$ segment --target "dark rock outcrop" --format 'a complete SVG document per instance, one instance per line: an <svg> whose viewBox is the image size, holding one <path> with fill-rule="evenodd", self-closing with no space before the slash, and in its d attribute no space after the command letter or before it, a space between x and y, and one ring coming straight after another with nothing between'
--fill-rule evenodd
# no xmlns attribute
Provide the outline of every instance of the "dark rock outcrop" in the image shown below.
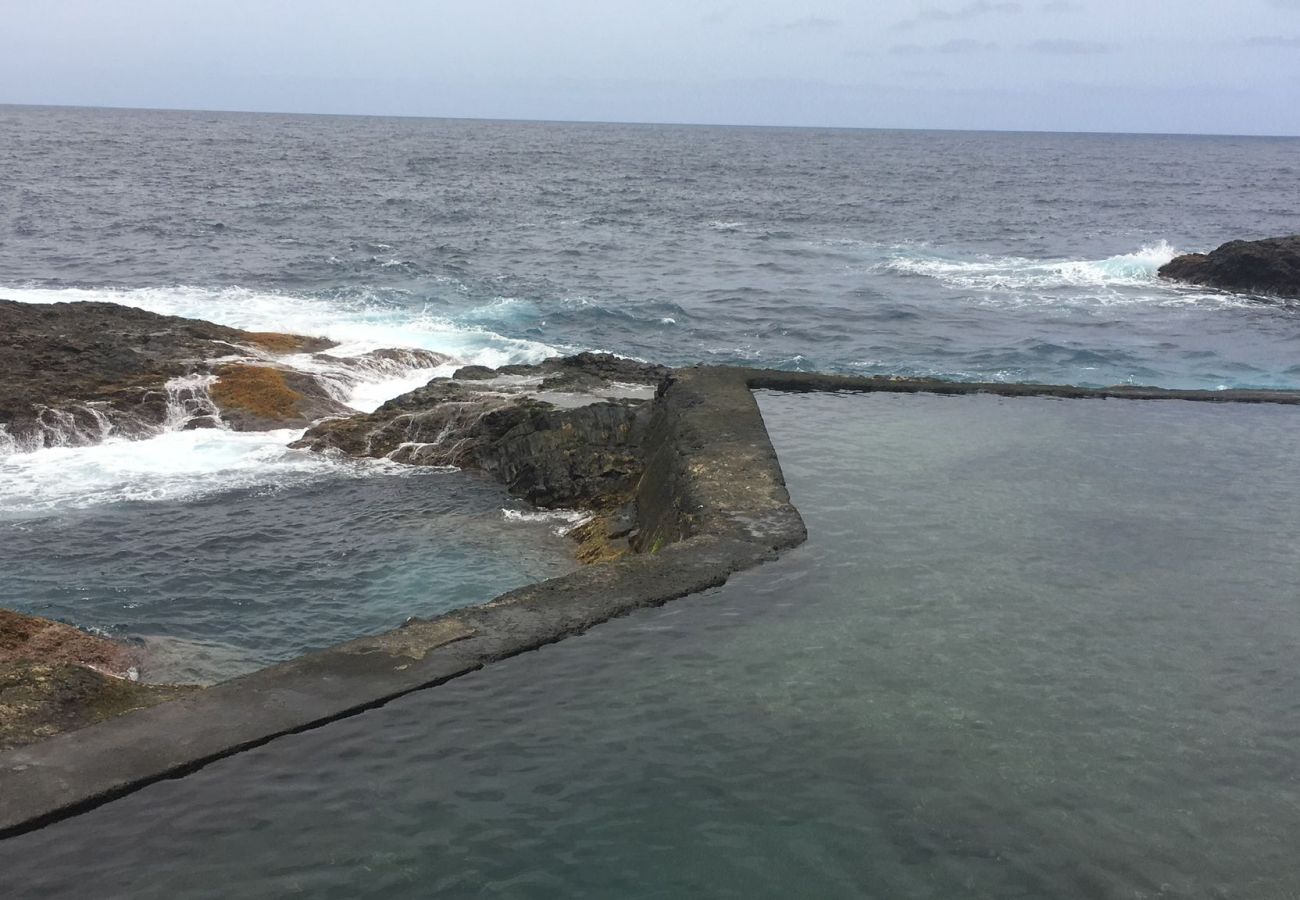
<svg viewBox="0 0 1300 900"><path fill-rule="evenodd" d="M135 649L51 620L0 609L0 749L16 746L96 722L135 709L147 707L195 690L189 686L141 684L134 680L141 658Z"/></svg>
<svg viewBox="0 0 1300 900"><path fill-rule="evenodd" d="M243 331L202 321L159 315L110 303L26 304L0 300L0 441L22 449L94 443L110 435L145 437L175 418L220 414L206 396L206 383L188 376L211 375L216 360L290 353L316 353L333 345L331 341L303 336ZM331 400L330 410L342 407Z"/></svg>
<svg viewBox="0 0 1300 900"><path fill-rule="evenodd" d="M637 482L643 467L641 443L648 418L648 401L669 370L607 355L586 353L530 365L513 365L494 370L470 366L384 404L375 413L319 423L293 446L361 457L387 458L410 464L454 466L479 470L499 480L513 493L539 506L605 509L623 505Z"/></svg>
<svg viewBox="0 0 1300 900"><path fill-rule="evenodd" d="M1230 291L1300 299L1300 235L1252 241L1233 240L1206 254L1195 253L1178 256L1160 268L1158 274L1163 278Z"/></svg>
<svg viewBox="0 0 1300 900"><path fill-rule="evenodd" d="M111 303L29 304L0 300L0 451L95 443L107 437L148 437L163 429L222 425L239 431L306 426L319 418L355 412L339 400L360 378L446 364L446 356L421 350L381 350L350 359L322 354L335 344L329 340L290 334L245 331L202 321L160 315ZM313 354L306 369L295 367L292 355Z"/></svg>

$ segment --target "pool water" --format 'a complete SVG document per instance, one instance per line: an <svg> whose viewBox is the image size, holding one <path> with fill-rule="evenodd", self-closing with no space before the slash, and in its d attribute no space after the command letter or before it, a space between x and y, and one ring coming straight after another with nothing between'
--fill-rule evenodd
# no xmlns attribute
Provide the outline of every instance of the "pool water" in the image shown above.
<svg viewBox="0 0 1300 900"><path fill-rule="evenodd" d="M1300 588L1300 471L1293 461L1298 411L1270 406L929 396L765 394L759 399L811 540L778 561L735 577L723 588L624 619L319 730L289 737L0 845L0 867L12 896L197 897L453 897L1016 898L1293 897L1300 889L1300 756Z"/></svg>
<svg viewBox="0 0 1300 900"><path fill-rule="evenodd" d="M411 616L429 616L469 604L485 602L505 590L570 571L576 566L571 541L554 533L558 524L530 512L500 486L471 473L322 458L253 434L249 440L282 462L243 470L228 465L214 473L124 479L118 467L96 467L103 479L84 478L66 495L51 496L54 485L71 479L30 479L44 491L7 492L0 506L0 605L70 623L141 646L144 680L208 684L352 638L397 627ZM187 440L195 432L181 432L148 442L41 451L0 461L0 470L39 466L46 456L101 458L109 453L141 453L174 437ZM51 463L80 472L61 457Z"/></svg>

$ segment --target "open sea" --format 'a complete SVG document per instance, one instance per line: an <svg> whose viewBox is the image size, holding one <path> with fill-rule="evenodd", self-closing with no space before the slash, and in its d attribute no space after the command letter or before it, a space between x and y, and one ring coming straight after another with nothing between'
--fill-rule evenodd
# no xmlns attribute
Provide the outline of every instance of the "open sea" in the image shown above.
<svg viewBox="0 0 1300 900"><path fill-rule="evenodd" d="M1291 410L920 398L766 398L763 405L812 536L809 546L708 596L637 617L351 721L269 746L0 847L0 882L20 896L76 896L90 878L108 896L350 896L655 897L1297 897L1300 879L1287 838L1300 829L1293 660L1297 634L1295 416ZM836 130L506 122L0 106L0 297L33 303L99 299L246 328L330 336L344 353L408 345L491 366L592 349L670 364L734 364L849 373L1182 388L1300 388L1300 305L1162 283L1154 272L1175 254L1300 230L1300 138ZM297 433L241 434L218 430L0 455L0 603L142 644L146 679L209 682L570 570L565 514L537 514L473 474L324 458L284 447ZM358 386L352 405L367 410L437 373L417 370Z"/></svg>

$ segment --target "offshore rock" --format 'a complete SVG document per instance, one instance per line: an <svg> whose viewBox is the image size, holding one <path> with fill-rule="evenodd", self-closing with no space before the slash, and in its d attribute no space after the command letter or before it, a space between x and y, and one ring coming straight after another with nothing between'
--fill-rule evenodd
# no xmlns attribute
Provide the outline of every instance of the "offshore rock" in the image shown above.
<svg viewBox="0 0 1300 900"><path fill-rule="evenodd" d="M1235 292L1269 295L1287 298L1300 298L1300 235L1253 241L1231 241L1206 254L1187 254L1175 258L1160 268L1157 274L1168 279Z"/></svg>
<svg viewBox="0 0 1300 900"><path fill-rule="evenodd" d="M26 304L0 300L0 446L0 451L95 443L108 436L141 437L151 435L174 418L220 414L206 399L204 376L211 376L216 360L287 353L316 353L333 345L327 340L293 335L247 332L202 321L160 315L111 303Z"/></svg>
<svg viewBox="0 0 1300 900"><path fill-rule="evenodd" d="M381 350L348 359L322 353L336 345L327 339L288 334L245 331L198 320L160 315L125 306L99 302L31 304L0 300L0 453L92 444L109 437L142 438L170 428L225 427L243 431L306 426L320 418L354 413L342 400L359 380L446 364L449 358L424 350Z"/></svg>
<svg viewBox="0 0 1300 900"><path fill-rule="evenodd" d="M140 654L131 648L57 622L0 608L0 750L30 742L180 696L195 689L189 686L140 684L133 680L140 662Z"/></svg>
<svg viewBox="0 0 1300 900"><path fill-rule="evenodd" d="M293 446L360 457L387 458L406 463L476 469L494 477L516 495L542 507L614 508L626 503L643 470L642 440L649 416L648 402L669 370L604 354L585 353L532 365L513 365L494 370L468 366L384 404L375 413L319 423Z"/></svg>

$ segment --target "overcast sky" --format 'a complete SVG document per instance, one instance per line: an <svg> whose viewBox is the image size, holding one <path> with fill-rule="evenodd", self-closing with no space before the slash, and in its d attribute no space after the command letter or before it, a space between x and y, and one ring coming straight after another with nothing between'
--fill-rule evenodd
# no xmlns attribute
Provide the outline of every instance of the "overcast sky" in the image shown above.
<svg viewBox="0 0 1300 900"><path fill-rule="evenodd" d="M1300 0L807 0L801 4L776 0L457 0L0 0L0 102L505 118L894 127L1300 134Z"/></svg>

